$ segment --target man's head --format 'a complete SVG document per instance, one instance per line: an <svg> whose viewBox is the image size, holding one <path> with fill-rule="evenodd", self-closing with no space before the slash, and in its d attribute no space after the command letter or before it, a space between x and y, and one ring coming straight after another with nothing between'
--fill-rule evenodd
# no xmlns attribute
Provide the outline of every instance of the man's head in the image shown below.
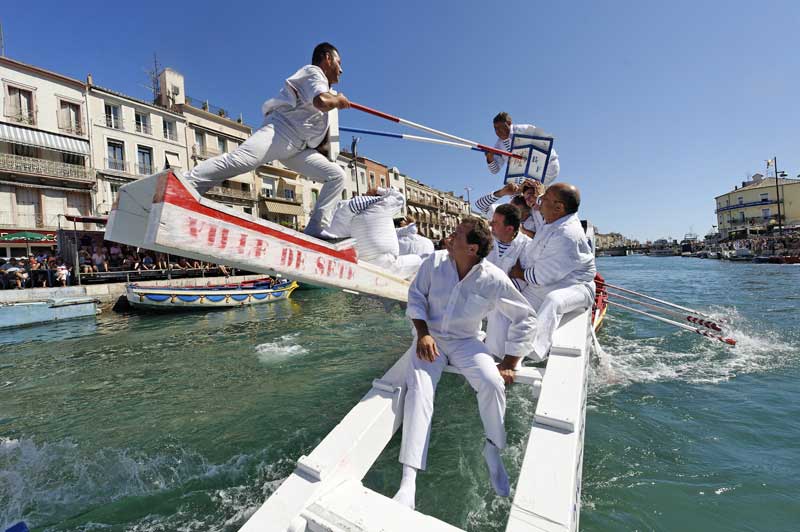
<svg viewBox="0 0 800 532"><path fill-rule="evenodd" d="M577 212L580 204L580 197L579 190L573 185L562 183L557 183L550 186L541 198L540 211L546 223L551 223L563 217Z"/></svg>
<svg viewBox="0 0 800 532"><path fill-rule="evenodd" d="M526 179L523 183L521 189L522 195L527 205L531 208L535 205L539 196L543 193L544 185L537 181L532 179Z"/></svg>
<svg viewBox="0 0 800 532"><path fill-rule="evenodd" d="M518 232L520 224L520 213L518 208L511 204L502 204L495 209L492 219L490 223L492 233L497 240L506 244L512 242Z"/></svg>
<svg viewBox="0 0 800 532"><path fill-rule="evenodd" d="M520 217L523 221L530 216L530 208L524 198L521 194L511 197L510 204L515 206L519 209L520 213Z"/></svg>
<svg viewBox="0 0 800 532"><path fill-rule="evenodd" d="M343 72L341 65L341 59L337 50L331 43L323 42L316 46L312 54L312 64L321 68L328 80L330 85L338 83Z"/></svg>
<svg viewBox="0 0 800 532"><path fill-rule="evenodd" d="M475 264L488 255L492 248L492 236L488 224L484 219L473 216L466 216L446 240L446 247L450 255L456 263L466 265L470 263Z"/></svg>
<svg viewBox="0 0 800 532"><path fill-rule="evenodd" d="M512 120L507 112L499 112L493 119L493 124L495 132L500 139L505 140L509 138L510 134L510 128L512 124Z"/></svg>

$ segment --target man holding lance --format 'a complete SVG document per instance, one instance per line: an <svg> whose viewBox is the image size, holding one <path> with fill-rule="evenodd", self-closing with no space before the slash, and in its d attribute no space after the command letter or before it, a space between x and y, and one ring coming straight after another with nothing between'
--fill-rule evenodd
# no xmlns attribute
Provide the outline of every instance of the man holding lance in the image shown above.
<svg viewBox="0 0 800 532"><path fill-rule="evenodd" d="M206 160L187 173L188 180L202 195L226 179L254 169L273 160L279 160L289 168L323 185L313 213L305 231L309 236L328 237L325 230L331 223L334 208L344 188L345 178L344 170L318 151L325 143L328 132L328 114L330 110L350 108L350 103L344 95L332 93L331 86L338 82L342 73L341 60L337 49L329 43L320 43L313 51L311 64L303 67L286 80L284 87L277 96L266 101L261 108L265 118L263 127L234 151Z"/></svg>

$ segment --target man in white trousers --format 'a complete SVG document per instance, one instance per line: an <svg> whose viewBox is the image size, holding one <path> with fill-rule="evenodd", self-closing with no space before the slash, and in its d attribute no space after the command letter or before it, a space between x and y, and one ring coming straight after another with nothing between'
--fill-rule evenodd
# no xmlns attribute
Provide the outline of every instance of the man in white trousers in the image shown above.
<svg viewBox="0 0 800 532"><path fill-rule="evenodd" d="M595 298L595 258L577 214L581 196L575 186L563 183L557 183L550 186L540 199L540 210L545 223L538 231L530 244L520 258L520 263L512 268L510 275L527 283L522 292L537 314L537 328L534 336L533 347L529 357L535 360L541 360L548 356L554 333L564 315L574 310L590 308Z"/></svg>
<svg viewBox="0 0 800 532"><path fill-rule="evenodd" d="M338 82L342 73L341 60L337 49L329 43L321 43L315 47L312 56L312 64L304 66L286 80L285 85L278 95L263 104L262 111L265 117L263 126L234 151L206 160L187 173L188 180L202 194L226 179L247 172L271 161L278 160L291 169L315 181L323 183L315 209L304 231L311 236L328 237L324 231L331 223L334 208L344 188L345 171L317 150L324 144L328 131L328 112L334 109L345 109L351 106L345 95L331 93L331 86Z"/></svg>
<svg viewBox="0 0 800 532"><path fill-rule="evenodd" d="M404 465L401 486L393 499L411 508L415 506L416 472L426 466L435 391L443 369L448 363L460 369L477 394L480 415L487 438L484 450L492 484L498 496L508 496L510 490L508 478L499 453L506 445L504 422L505 406L505 384L513 383L513 370L519 359L530 351L530 341L536 322L533 311L505 273L484 259L491 251L492 237L486 221L478 217L466 216L446 242L446 250L437 251L424 261L409 289L407 313L415 327L415 340L406 355L409 360L403 424L403 434L399 460ZM498 309L510 322L504 360L498 365L478 337L482 321L492 309Z"/></svg>

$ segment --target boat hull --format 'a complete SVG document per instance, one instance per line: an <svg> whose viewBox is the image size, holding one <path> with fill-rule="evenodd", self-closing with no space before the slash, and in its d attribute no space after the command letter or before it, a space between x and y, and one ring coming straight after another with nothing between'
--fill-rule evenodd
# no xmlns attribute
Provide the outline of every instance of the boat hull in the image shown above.
<svg viewBox="0 0 800 532"><path fill-rule="evenodd" d="M0 305L0 328L15 327L71 319L96 316L97 312L97 300L89 297L77 297L48 300L19 302L10 304Z"/></svg>
<svg viewBox="0 0 800 532"><path fill-rule="evenodd" d="M231 287L188 288L172 287L149 287L132 284L126 288L126 298L133 307L151 309L174 310L204 309L234 307L267 303L287 299L298 286L297 282L291 281L267 288Z"/></svg>

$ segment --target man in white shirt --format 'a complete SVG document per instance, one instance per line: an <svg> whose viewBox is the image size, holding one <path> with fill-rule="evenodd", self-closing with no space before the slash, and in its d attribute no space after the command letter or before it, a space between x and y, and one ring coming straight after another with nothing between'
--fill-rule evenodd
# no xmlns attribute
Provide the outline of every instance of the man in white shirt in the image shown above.
<svg viewBox="0 0 800 532"><path fill-rule="evenodd" d="M511 136L515 134L522 134L534 130L535 126L528 124L512 124L512 118L505 112L501 112L493 118L493 126L498 139L495 144L495 148L508 152L511 151ZM544 184L548 185L554 181L558 176L560 169L560 165L557 153L553 147L551 152L548 167L544 177ZM493 175L499 173L507 161L507 157L486 152L486 160L490 171Z"/></svg>
<svg viewBox="0 0 800 532"><path fill-rule="evenodd" d="M423 259L419 256L413 254L401 255L399 241L393 221L396 216L401 213L405 205L405 197L395 188L378 188L379 201L370 205L354 217L351 225L352 229L352 235L356 240L356 244L359 260L364 260L392 272L396 275L405 279L413 279Z"/></svg>
<svg viewBox="0 0 800 532"><path fill-rule="evenodd" d="M354 197L348 200L339 200L335 207L331 223L325 231L332 238L348 238L352 236L352 222L354 217L371 205L382 200L376 188L370 188L362 195Z"/></svg>
<svg viewBox="0 0 800 532"><path fill-rule="evenodd" d="M341 60L337 49L329 43L321 43L313 50L312 64L303 67L286 80L284 87L276 97L266 101L261 108L265 118L263 127L234 151L204 161L185 175L201 195L226 179L249 171L277 159L291 169L315 181L323 183L314 211L304 231L311 236L327 236L323 232L331 223L334 208L344 188L345 175L343 169L316 150L324 144L328 131L328 112L334 109L345 109L351 107L344 94L334 94L330 87L337 83L342 73Z"/></svg>
<svg viewBox="0 0 800 532"><path fill-rule="evenodd" d="M415 504L416 470L425 469L433 409L435 390L443 369L448 363L460 369L477 394L479 410L487 438L484 451L493 487L499 496L509 495L509 481L499 452L507 444L504 425L505 403L505 383L513 383L513 370L520 358L530 351L530 341L536 321L532 310L506 274L485 259L492 246L492 238L486 220L467 215L446 241L446 250L437 251L425 260L409 289L407 313L415 328L415 340L406 355L409 359L400 461L403 465L403 479L394 500L413 508ZM498 366L478 337L482 320L494 308L509 319L510 324L503 362Z"/></svg>
<svg viewBox="0 0 800 532"><path fill-rule="evenodd" d="M541 198L540 210L545 223L520 258L520 264L513 267L510 274L513 278L524 279L527 283L523 290L523 294L532 307L536 310L538 322L530 357L536 360L542 360L548 355L554 333L565 313L591 307L595 296L595 286L594 279L596 271L594 255L577 214L581 196L575 186L562 183L557 183L550 186Z"/></svg>
<svg viewBox="0 0 800 532"><path fill-rule="evenodd" d="M418 227L414 219L410 217L400 220L400 224L396 229L399 245L400 255L417 255L424 259L435 251L434 244L430 239L418 234Z"/></svg>

